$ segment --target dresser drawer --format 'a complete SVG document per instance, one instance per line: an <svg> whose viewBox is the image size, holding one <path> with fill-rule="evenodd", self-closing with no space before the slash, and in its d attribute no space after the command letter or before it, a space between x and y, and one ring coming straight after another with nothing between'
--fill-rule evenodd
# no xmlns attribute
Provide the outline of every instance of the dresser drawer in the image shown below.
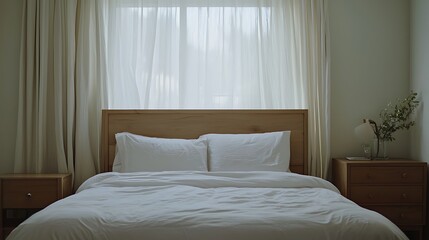
<svg viewBox="0 0 429 240"><path fill-rule="evenodd" d="M362 186L356 185L351 187L350 192L350 199L355 202L359 204L374 203L385 203L389 204L394 203L398 203L423 204L423 191L422 187L418 186Z"/></svg>
<svg viewBox="0 0 429 240"><path fill-rule="evenodd" d="M358 166L354 166L349 170L351 171L350 180L352 184L366 183L387 184L415 183L419 184L423 184L424 175L423 171L421 167L400 167L384 166L380 167Z"/></svg>
<svg viewBox="0 0 429 240"><path fill-rule="evenodd" d="M379 213L386 217L390 220L397 225L423 225L424 223L423 209L422 205L410 206L388 206L390 205L378 206L370 205L366 206L364 205L365 208L370 209Z"/></svg>
<svg viewBox="0 0 429 240"><path fill-rule="evenodd" d="M43 208L54 202L58 199L58 181L55 179L35 179L31 180L23 179L9 179L2 181L2 196L3 208Z"/></svg>

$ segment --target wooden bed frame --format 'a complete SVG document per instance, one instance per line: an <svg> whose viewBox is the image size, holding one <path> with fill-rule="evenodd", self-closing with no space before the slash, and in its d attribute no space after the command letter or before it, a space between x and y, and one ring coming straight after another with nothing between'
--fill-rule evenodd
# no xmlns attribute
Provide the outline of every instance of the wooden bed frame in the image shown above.
<svg viewBox="0 0 429 240"><path fill-rule="evenodd" d="M102 110L102 139L100 167L101 172L111 171L115 155L115 149L116 145L115 134L121 132L127 132L152 137L189 139L198 138L200 135L210 133L258 133L289 130L291 131L291 154L290 171L301 174L307 174L307 145L308 137L307 128L308 123L307 110Z"/></svg>

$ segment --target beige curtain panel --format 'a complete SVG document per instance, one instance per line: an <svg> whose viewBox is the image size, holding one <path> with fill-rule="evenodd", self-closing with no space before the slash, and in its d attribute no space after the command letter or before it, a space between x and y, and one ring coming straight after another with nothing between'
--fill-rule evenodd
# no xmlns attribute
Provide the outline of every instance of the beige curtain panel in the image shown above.
<svg viewBox="0 0 429 240"><path fill-rule="evenodd" d="M100 21L96 18L98 10L97 1L57 0L47 0L37 1L29 0L24 2L21 49L19 95L18 123L15 160L15 172L22 173L73 173L76 186L97 172L99 155L100 124L103 94L102 74L103 70L103 59L99 56L102 42L98 35L100 31Z"/></svg>

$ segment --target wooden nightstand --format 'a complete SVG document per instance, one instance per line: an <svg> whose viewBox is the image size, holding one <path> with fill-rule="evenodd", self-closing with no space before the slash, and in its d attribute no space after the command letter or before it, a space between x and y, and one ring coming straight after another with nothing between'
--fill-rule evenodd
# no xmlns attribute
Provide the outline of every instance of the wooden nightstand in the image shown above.
<svg viewBox="0 0 429 240"><path fill-rule="evenodd" d="M72 189L71 174L8 174L0 176L0 239L4 238L18 225L32 214L54 202L71 194Z"/></svg>
<svg viewBox="0 0 429 240"><path fill-rule="evenodd" d="M412 239L422 239L423 230L426 220L426 215L427 163L402 159L360 161L341 159L333 159L333 182L344 196L365 208L373 210L380 213L389 219L403 230Z"/></svg>

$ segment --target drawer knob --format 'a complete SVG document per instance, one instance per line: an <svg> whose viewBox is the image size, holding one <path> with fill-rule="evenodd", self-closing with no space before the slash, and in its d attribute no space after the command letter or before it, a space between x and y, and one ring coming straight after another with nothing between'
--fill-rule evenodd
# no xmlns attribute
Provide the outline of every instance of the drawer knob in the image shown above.
<svg viewBox="0 0 429 240"><path fill-rule="evenodd" d="M31 198L32 196L32 194L31 193L27 193L27 198Z"/></svg>
<svg viewBox="0 0 429 240"><path fill-rule="evenodd" d="M403 177L401 178L407 178L408 176L409 175L405 172L404 173L403 172L401 176Z"/></svg>
<svg viewBox="0 0 429 240"><path fill-rule="evenodd" d="M403 193L402 194L402 198L405 199L407 198L407 194Z"/></svg>
<svg viewBox="0 0 429 240"><path fill-rule="evenodd" d="M401 213L399 217L402 219L405 218L405 214L403 213Z"/></svg>

